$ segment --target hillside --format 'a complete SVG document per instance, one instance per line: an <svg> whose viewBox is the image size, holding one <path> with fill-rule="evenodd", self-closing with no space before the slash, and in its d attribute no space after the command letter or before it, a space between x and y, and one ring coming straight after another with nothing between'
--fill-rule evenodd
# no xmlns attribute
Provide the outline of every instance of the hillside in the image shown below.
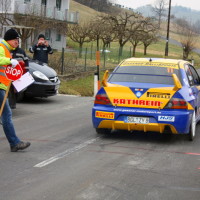
<svg viewBox="0 0 200 200"><path fill-rule="evenodd" d="M80 23L81 22L85 22L90 20L94 18L94 16L96 16L102 14L101 12L95 11L95 10L83 5L83 4L78 3L72 0L70 2L70 11L78 12L79 14Z"/></svg>
<svg viewBox="0 0 200 200"><path fill-rule="evenodd" d="M172 19L170 26L170 33L169 56L172 57L177 58L181 58L183 54L182 52L183 52L182 48L180 44L180 36L177 32L176 28L173 23ZM95 11L95 10L71 0L70 5L70 10L72 11L79 12L80 20L80 22L85 22L95 18L95 16L102 15L102 13L100 12ZM150 45L148 49L148 53L153 57L155 56L161 57L159 56L164 57L165 42L167 25L167 21L163 20L162 24L161 25L161 29L159 33L157 34L161 35L161 39L158 43ZM151 5L146 5L148 6L142 7L143 12L148 13L148 16L151 16L150 11ZM136 50L140 57L143 53L143 46L139 45ZM200 58L197 53L193 53L189 56L195 58L198 63L200 63ZM124 49L125 51L129 51L130 52L131 45L129 42L125 45ZM118 51L119 46L117 42L113 42L111 46L115 48L115 51ZM77 44L74 43L69 40L68 43L69 46L77 48ZM199 39L197 39L196 48L200 49L200 46ZM84 47L90 48L90 44L84 43ZM179 8L180 10L176 13L181 13L180 9L181 10L188 9L186 8L183 9ZM125 12L130 12L130 11L126 9ZM195 10L195 14L198 14L197 10L196 12ZM123 7L121 10L124 11Z"/></svg>
<svg viewBox="0 0 200 200"><path fill-rule="evenodd" d="M190 22L193 22L194 23L198 21L199 19L200 21L200 11L195 10L188 8L180 6L172 6L171 10L171 14L175 16L177 18L182 18L186 19ZM147 6L143 6L136 9L136 11L140 12L142 14L147 17L150 16L154 16L155 13L152 12L152 6L150 5L145 5Z"/></svg>

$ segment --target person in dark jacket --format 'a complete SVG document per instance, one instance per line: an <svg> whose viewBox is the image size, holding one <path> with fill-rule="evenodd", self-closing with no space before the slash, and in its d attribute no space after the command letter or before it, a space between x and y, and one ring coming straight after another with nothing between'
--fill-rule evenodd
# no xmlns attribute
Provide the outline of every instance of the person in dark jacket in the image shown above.
<svg viewBox="0 0 200 200"><path fill-rule="evenodd" d="M38 43L32 46L29 50L32 54L33 52L33 60L38 60L40 62L44 63L48 63L48 54L52 54L53 52L52 48L51 47L46 40L44 35L42 34L41 33L38 37Z"/></svg>

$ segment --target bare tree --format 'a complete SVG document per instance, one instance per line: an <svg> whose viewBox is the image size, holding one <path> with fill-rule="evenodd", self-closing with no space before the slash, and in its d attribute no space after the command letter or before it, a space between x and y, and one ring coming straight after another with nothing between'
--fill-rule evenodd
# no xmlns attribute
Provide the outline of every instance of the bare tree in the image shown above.
<svg viewBox="0 0 200 200"><path fill-rule="evenodd" d="M136 48L137 46L143 44L141 42L142 38L142 34L139 32L137 32L133 35L132 35L129 41L130 41L133 47L133 51L132 56L135 57L136 53Z"/></svg>
<svg viewBox="0 0 200 200"><path fill-rule="evenodd" d="M197 35L198 36L193 30L187 29L188 30L184 30L184 32L180 39L181 45L182 43L183 53L183 58L184 60L188 59L189 54L196 48Z"/></svg>
<svg viewBox="0 0 200 200"><path fill-rule="evenodd" d="M32 43L34 43L38 35L38 33L43 31L47 29L53 29L61 33L66 34L67 28L67 23L63 21L59 21L55 20L54 19L50 20L42 16L27 15L23 15L16 13L14 15L14 20L16 25L18 25L14 28L19 32L21 38L22 44L22 48L25 48L26 42L27 39L32 35L34 35L32 39ZM19 27L19 28L16 27L20 26Z"/></svg>
<svg viewBox="0 0 200 200"><path fill-rule="evenodd" d="M96 19L91 22L91 37L93 40L97 40L97 45L99 42L98 40L101 40L103 43L103 51L107 45L108 47L113 40L114 42L114 40L116 36L113 31L111 24L106 20L105 21L103 14L102 16L98 16Z"/></svg>
<svg viewBox="0 0 200 200"><path fill-rule="evenodd" d="M83 56L82 55L82 48L84 43L89 42L91 41L90 34L91 33L90 24L88 23L84 23L82 24L70 25L69 24L67 33L69 38L75 42L79 43L79 57Z"/></svg>
<svg viewBox="0 0 200 200"><path fill-rule="evenodd" d="M42 11L38 16L38 12L37 7L30 7L30 10L27 10L26 14L22 14L18 13L20 4L15 4L15 10L14 14L10 14L12 2L12 0L0 0L0 32L2 36L3 26L11 27L15 28L19 33L21 38L22 44L22 48L24 48L25 50L26 44L26 40L34 33L35 37L32 38L32 43L33 43L38 34L38 33L50 28L51 29L55 29L61 33L66 33L67 27L67 23L63 21L60 21L52 19L51 20L47 19Z"/></svg>
<svg viewBox="0 0 200 200"><path fill-rule="evenodd" d="M183 50L183 60L188 59L189 54L196 48L196 43L198 34L196 30L196 27L191 24L193 23L189 23L187 20L179 18L179 19L176 20L176 25L177 31L180 35L180 42L182 46Z"/></svg>
<svg viewBox="0 0 200 200"><path fill-rule="evenodd" d="M104 20L111 24L112 29L115 34L119 44L119 56L122 56L122 53L124 45L129 41L134 32L138 31L138 30L142 29L142 25L144 22L144 20L142 16L136 13L131 13L124 12L126 13L121 13L117 15L106 16L105 15Z"/></svg>
<svg viewBox="0 0 200 200"><path fill-rule="evenodd" d="M153 31L153 32L144 33L141 42L142 40L142 42L144 46L144 55L148 54L147 53L147 50L148 46L152 44L152 43L156 43L159 39L159 36L156 35L156 32Z"/></svg>
<svg viewBox="0 0 200 200"><path fill-rule="evenodd" d="M133 54L132 56L134 57L136 52L136 48L137 46L142 44L143 43L144 45L144 41L148 39L148 37L147 36L151 34L149 33L155 33L158 29L159 28L155 25L154 20L153 18L144 18L142 23L140 29L138 29L135 31L133 31L131 36L130 41L133 47ZM147 45L147 42L146 43Z"/></svg>
<svg viewBox="0 0 200 200"><path fill-rule="evenodd" d="M167 4L166 1L167 0L156 0L155 3L154 7L152 7L152 10L155 14L158 19L158 24L160 29L160 27L161 21L163 16L165 16L166 8L165 8Z"/></svg>
<svg viewBox="0 0 200 200"><path fill-rule="evenodd" d="M13 25L14 23L14 22L10 14L9 13L11 2L11 0L0 0L0 35L2 35L3 29L4 26Z"/></svg>

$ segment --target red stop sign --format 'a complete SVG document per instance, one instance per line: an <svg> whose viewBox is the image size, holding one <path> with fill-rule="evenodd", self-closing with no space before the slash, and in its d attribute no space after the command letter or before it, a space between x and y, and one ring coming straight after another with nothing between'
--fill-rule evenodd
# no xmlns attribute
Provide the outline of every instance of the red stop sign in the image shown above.
<svg viewBox="0 0 200 200"><path fill-rule="evenodd" d="M8 79L14 81L19 79L19 77L20 79L23 73L23 71L20 65L18 64L19 65L15 65L17 66L13 68L12 65L8 65L6 68L5 73Z"/></svg>

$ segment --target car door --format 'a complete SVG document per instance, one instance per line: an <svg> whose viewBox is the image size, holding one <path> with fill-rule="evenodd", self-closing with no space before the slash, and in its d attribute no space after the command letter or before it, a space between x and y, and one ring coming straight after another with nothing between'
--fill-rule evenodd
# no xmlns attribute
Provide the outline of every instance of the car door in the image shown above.
<svg viewBox="0 0 200 200"><path fill-rule="evenodd" d="M200 116L200 78L197 72L193 66L188 64L185 69L186 69L186 73L188 77L189 83L191 87L192 92L195 97L195 104L196 114L196 118L199 118Z"/></svg>

